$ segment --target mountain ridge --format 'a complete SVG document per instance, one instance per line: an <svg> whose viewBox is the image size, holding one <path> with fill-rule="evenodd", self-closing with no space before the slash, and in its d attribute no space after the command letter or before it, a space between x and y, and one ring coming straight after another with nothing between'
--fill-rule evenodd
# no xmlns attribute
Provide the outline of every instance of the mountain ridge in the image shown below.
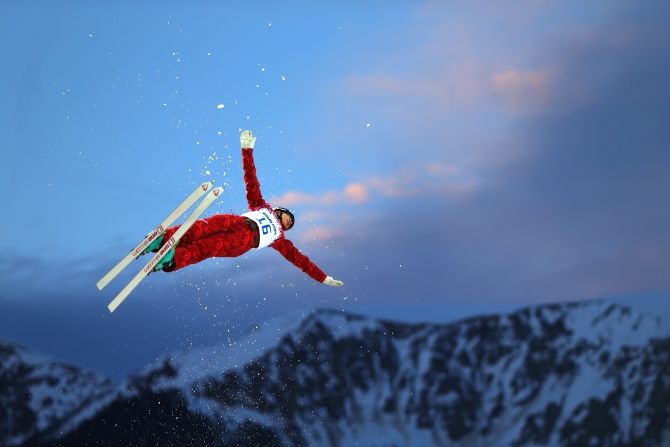
<svg viewBox="0 0 670 447"><path fill-rule="evenodd" d="M670 360L670 340L660 319L605 300L528 306L512 313L470 317L450 323L405 323L322 308L260 325L247 337L227 347L211 347L164 357L127 380L113 400L61 439L44 437L54 445L76 445L96 434L112 438L117 446L142 440L148 444L189 445L345 446L520 445L661 445L670 441L670 378L664 367ZM109 427L145 427L126 439Z"/></svg>

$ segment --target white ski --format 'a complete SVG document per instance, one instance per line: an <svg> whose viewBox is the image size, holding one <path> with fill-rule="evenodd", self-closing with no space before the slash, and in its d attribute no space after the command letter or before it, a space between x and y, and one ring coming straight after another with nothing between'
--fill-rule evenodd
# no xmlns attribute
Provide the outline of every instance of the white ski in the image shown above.
<svg viewBox="0 0 670 447"><path fill-rule="evenodd" d="M223 191L223 187L217 187L208 194L172 236L151 259L110 303L107 308L112 312L118 307L139 284L148 274L152 272L157 263L165 256L170 249L175 246L186 232L216 199Z"/></svg>
<svg viewBox="0 0 670 447"><path fill-rule="evenodd" d="M134 260L161 234L184 213L201 197L212 187L214 181L209 181L200 185L167 217L153 230L149 232L148 236L118 263L104 276L96 284L98 289L101 290L118 275Z"/></svg>

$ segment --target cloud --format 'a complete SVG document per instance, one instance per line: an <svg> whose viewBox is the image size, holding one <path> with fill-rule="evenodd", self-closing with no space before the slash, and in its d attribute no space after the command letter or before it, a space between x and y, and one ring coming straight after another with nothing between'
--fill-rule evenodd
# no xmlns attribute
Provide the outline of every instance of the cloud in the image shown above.
<svg viewBox="0 0 670 447"><path fill-rule="evenodd" d="M331 205L332 204L341 202L343 200L344 194L340 192L333 191L329 191L322 194L312 194L300 191L289 191L278 197L272 197L270 200L271 203L278 203L283 205L281 206L291 206L305 204Z"/></svg>
<svg viewBox="0 0 670 447"><path fill-rule="evenodd" d="M433 105L430 110L437 106L444 112L454 112L465 109L471 110L476 107L496 105L503 110L518 111L542 106L552 93L552 84L556 75L556 69L547 67L539 70L529 70L518 67L499 68L489 63L470 61L458 62L447 70L435 72L431 69L422 70L420 74L402 77L391 74L381 74L351 75L343 81L350 94L366 96L384 96L388 99L395 97L397 101L411 99L425 101ZM432 73L428 78L423 72Z"/></svg>
<svg viewBox="0 0 670 447"><path fill-rule="evenodd" d="M380 112L402 113L402 108L389 106L411 103L414 107L404 108L407 113L434 122L452 114L476 111L483 108L492 108L496 113L505 114L542 106L544 101L554 92L552 86L561 66L553 51L557 39L567 39L574 35L581 35L600 21L600 8L594 7L578 21L574 19L566 20L566 9L571 7L529 1L521 8L500 7L492 3L484 9L479 6L460 5L456 11L443 2L424 2L403 29L394 30L394 34L405 37L404 45L387 54L381 52L372 65L360 65L342 79L342 92L369 103L373 99L381 105ZM551 20L552 26L545 26ZM557 35L557 30L565 34Z"/></svg>
<svg viewBox="0 0 670 447"><path fill-rule="evenodd" d="M477 62L467 60L448 67L432 68L407 75L399 75L392 72L384 73L352 74L343 80L343 84L350 94L369 97L383 96L405 101L409 99L420 100L425 100L453 110L458 108L475 106L485 99L490 90L485 67Z"/></svg>
<svg viewBox="0 0 670 447"><path fill-rule="evenodd" d="M664 22L669 6L658 1L645 4L618 3L606 12L599 7L579 13L570 6L546 5L551 11L572 18L550 33L531 20L511 33L511 41L499 31L513 28L512 24L484 14L490 29L478 34L476 25L456 45L440 20L417 45L346 77L343 85L356 101L347 108L388 117L389 143L383 148L405 162L405 167L389 175L371 176L359 181L367 186L369 203L378 198L391 198L392 218L380 216L361 219L359 238L348 232L337 241L349 240L350 256L371 265L369 251L377 250L376 270L364 273L380 281L403 278L388 289L388 294L411 294L411 284L430 284L443 296L482 300L563 300L670 288L670 236L670 209L665 204L670 186L670 137L664 119L670 102L668 42L670 31ZM405 141L423 140L430 143L432 161L419 166L411 162L426 154L407 151ZM412 216L426 216L430 209L431 221L422 227ZM469 200L439 201L451 192ZM540 7L533 12L547 19L547 11ZM461 44L472 52L465 56L457 47ZM522 14L514 20L530 20Z"/></svg>
<svg viewBox="0 0 670 447"><path fill-rule="evenodd" d="M493 74L491 81L496 92L500 94L510 107L517 110L533 107L538 107L544 105L549 98L551 93L551 89L555 76L555 71L550 69L546 69L539 71L522 71L512 68L510 68Z"/></svg>
<svg viewBox="0 0 670 447"><path fill-rule="evenodd" d="M350 183L345 187L344 191L344 195L349 202L356 203L364 203L368 201L368 197L369 193L368 190L368 186L362 183Z"/></svg>
<svg viewBox="0 0 670 447"><path fill-rule="evenodd" d="M563 18L567 13L555 5L529 5L522 13L491 5L485 9L465 6L457 11L441 2L422 5L402 29L394 30L394 38L402 39L403 45L388 52L380 51L372 64L360 63L341 76L339 86L328 94L329 123L337 123L337 127L323 133L340 134L343 126L357 127L360 123L374 120L374 126L348 138L370 152L360 151L365 156L381 156L379 148L384 148L384 156L406 165L423 156L446 165L457 166L464 171L476 174L476 180L446 187L443 194L452 195L473 190L490 181L491 171L504 168L534 154L522 135L509 133L522 121L550 109L563 93L566 82L580 82L572 73L565 74L566 55L562 46L582 33L582 29L595 26L602 17L588 17L577 25ZM370 187L369 197L380 195L398 197L412 196L411 188L384 178L376 183L385 193ZM561 16L561 23L548 28L543 23ZM421 147L421 154L407 148Z"/></svg>
<svg viewBox="0 0 670 447"><path fill-rule="evenodd" d="M272 198L271 203L281 203L287 206L300 205L315 205L326 207L343 204L358 205L368 204L374 197L397 199L420 196L444 195L454 197L474 193L480 183L472 176L466 175L461 168L440 162L430 162L401 169L388 175L371 175L357 181L346 184L340 191L328 191L322 194L314 194L301 191L288 191L281 196Z"/></svg>
<svg viewBox="0 0 670 447"><path fill-rule="evenodd" d="M367 181L371 188L383 197L396 198L409 197L415 195L419 192L417 182L418 178L415 172L407 171L400 171L396 175L386 176L372 176Z"/></svg>
<svg viewBox="0 0 670 447"><path fill-rule="evenodd" d="M298 204L315 204L328 205L336 202L340 200L341 194L333 191L330 191L320 195L312 194L300 191L288 191L281 196L272 198L271 203L280 203L284 206L290 206Z"/></svg>

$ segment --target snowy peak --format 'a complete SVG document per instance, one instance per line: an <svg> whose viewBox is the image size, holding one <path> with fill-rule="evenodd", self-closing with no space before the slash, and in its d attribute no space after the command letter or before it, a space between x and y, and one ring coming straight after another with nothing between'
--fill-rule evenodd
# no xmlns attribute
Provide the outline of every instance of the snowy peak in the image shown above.
<svg viewBox="0 0 670 447"><path fill-rule="evenodd" d="M562 325L573 337L592 338L596 337L601 341L615 347L623 345L646 344L650 336L657 336L663 332L662 320L658 317L637 312L633 312L629 307L604 301L594 301L592 302L547 305L530 307L510 315L526 322L531 329L530 335L553 335L553 329L559 330ZM618 335L629 334L625 339Z"/></svg>
<svg viewBox="0 0 670 447"><path fill-rule="evenodd" d="M226 345L216 346L173 355L157 361L146 368L139 376L151 377L151 384L160 389L163 385L170 387L177 385L186 386L194 381L218 375L223 371L239 368L261 356L267 351L275 348L287 340L300 339L307 333L325 332L332 336L359 335L362 328L377 325L377 320L340 311L328 309L318 309L310 312L296 312L262 323L245 336Z"/></svg>
<svg viewBox="0 0 670 447"><path fill-rule="evenodd" d="M111 382L94 374L71 365L51 360L47 357L33 353L26 349L12 344L0 342L0 418L3 422L0 426L0 444L9 446L20 445L29 440L35 435L61 431L71 424L76 415L83 415L97 404L111 397L113 388Z"/></svg>
<svg viewBox="0 0 670 447"><path fill-rule="evenodd" d="M667 358L667 341L655 339L663 333L660 319L633 312L625 306L603 302L533 306L510 314L476 317L450 324L407 324L374 319L332 310L316 310L300 320L267 325L234 346L164 361L175 370L173 377L164 376L155 390L181 389L193 409L216 419L227 420L230 428L250 424L270 430L285 445L341 445L374 443L382 432L388 445L467 445L472 442L494 443L504 439L505 445L523 445L527 443L566 445L586 439L628 441L666 436L659 427L640 422L616 431L593 432L590 420L627 418L641 421L653 392L669 393L652 385ZM635 393L621 383L635 384ZM667 406L658 410L665 415Z"/></svg>
<svg viewBox="0 0 670 447"><path fill-rule="evenodd" d="M533 306L508 314L481 316L447 324L425 323L410 324L376 319L333 310L322 310L284 317L261 325L235 343L171 356L153 364L127 382L123 394L117 394L92 417L75 416L77 428L53 445L79 445L104 434L107 445L338 446L458 446L491 445L517 446L536 445L577 446L589 445L638 446L670 445L670 372L670 337L659 319L607 301ZM115 426L126 428L123 434L109 429Z"/></svg>

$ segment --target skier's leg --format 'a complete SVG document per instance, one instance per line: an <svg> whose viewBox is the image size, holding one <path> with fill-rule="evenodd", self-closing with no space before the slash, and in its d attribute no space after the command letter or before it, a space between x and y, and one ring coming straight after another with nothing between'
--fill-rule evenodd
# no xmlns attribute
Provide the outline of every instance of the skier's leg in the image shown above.
<svg viewBox="0 0 670 447"><path fill-rule="evenodd" d="M179 244L189 244L196 240L203 238L206 238L216 233L228 230L240 216L229 214L218 214L196 221L182 237ZM177 230L180 226L175 226L166 230L163 240L167 241Z"/></svg>
<svg viewBox="0 0 670 447"><path fill-rule="evenodd" d="M189 244L184 244L180 241L175 250L175 254L174 258L176 270L211 257L236 257L241 255L251 249L254 244L253 235L242 216L228 215L233 217L227 218L225 226L225 231L221 231L202 238L191 240ZM222 222L215 223L214 225L221 224ZM222 221L225 219L214 219Z"/></svg>

